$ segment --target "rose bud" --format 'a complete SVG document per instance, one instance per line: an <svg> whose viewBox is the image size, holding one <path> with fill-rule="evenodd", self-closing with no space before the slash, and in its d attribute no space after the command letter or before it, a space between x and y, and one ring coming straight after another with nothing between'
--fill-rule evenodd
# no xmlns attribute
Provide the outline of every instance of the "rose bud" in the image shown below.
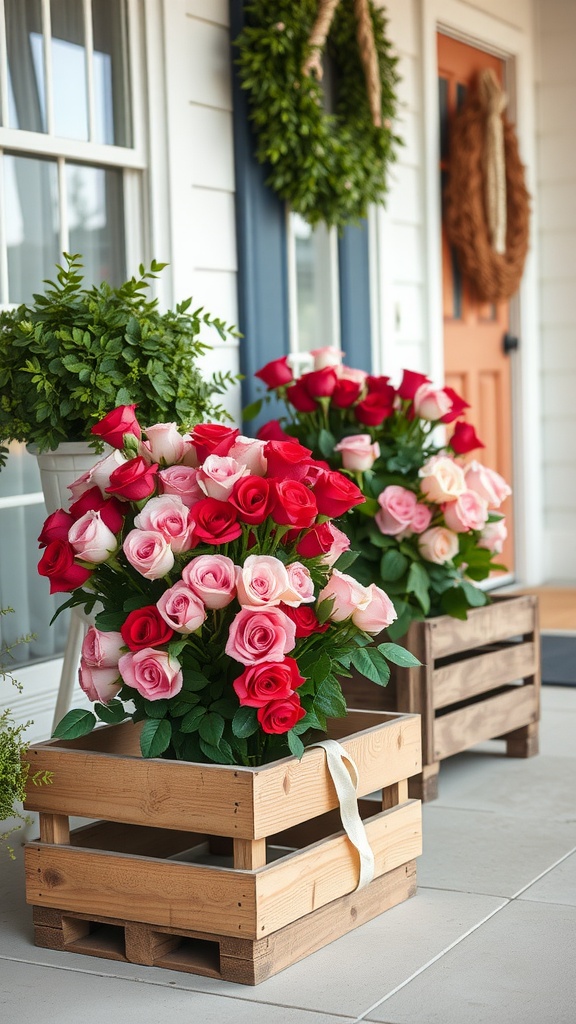
<svg viewBox="0 0 576 1024"><path fill-rule="evenodd" d="M288 356L283 356L268 363L255 373L254 376L261 380L270 391L288 383L293 380L293 374L292 370L288 364Z"/></svg>
<svg viewBox="0 0 576 1024"><path fill-rule="evenodd" d="M142 431L134 412L136 405L123 405L112 410L98 423L91 428L91 433L95 436L100 438L113 448L122 449L124 444L124 434L130 434L140 440Z"/></svg>

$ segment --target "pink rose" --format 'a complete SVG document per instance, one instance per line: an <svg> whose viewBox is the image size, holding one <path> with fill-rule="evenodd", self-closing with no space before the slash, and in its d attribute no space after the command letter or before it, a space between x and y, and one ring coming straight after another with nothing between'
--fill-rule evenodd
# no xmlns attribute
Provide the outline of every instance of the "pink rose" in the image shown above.
<svg viewBox="0 0 576 1024"><path fill-rule="evenodd" d="M334 450L341 453L343 468L353 471L364 471L370 469L380 454L380 448L378 442L372 443L370 434L360 434L346 437L335 446Z"/></svg>
<svg viewBox="0 0 576 1024"><path fill-rule="evenodd" d="M89 470L68 486L75 502L87 491L96 485L100 490L101 494L107 499L106 488L109 484L112 472L128 461L119 450L115 450L110 454L100 460Z"/></svg>
<svg viewBox="0 0 576 1024"><path fill-rule="evenodd" d="M174 630L182 634L188 634L196 631L206 619L205 606L197 595L185 582L180 581L164 592L157 602L158 611L166 623Z"/></svg>
<svg viewBox="0 0 576 1024"><path fill-rule="evenodd" d="M134 520L134 527L144 531L156 531L164 537L176 554L188 551L193 547L192 535L194 527L194 522L190 515L190 510L178 496L164 494L159 496L151 498Z"/></svg>
<svg viewBox="0 0 576 1024"><path fill-rule="evenodd" d="M73 524L68 535L68 539L76 555L80 560L98 564L106 561L118 548L118 543L115 535L102 520L100 511L93 510L88 512Z"/></svg>
<svg viewBox="0 0 576 1024"><path fill-rule="evenodd" d="M393 623L397 617L393 603L385 592L373 583L368 588L370 598L369 602L365 608L356 608L352 614L352 622L361 629L369 634L376 635Z"/></svg>
<svg viewBox="0 0 576 1024"><path fill-rule="evenodd" d="M117 666L124 642L120 632L110 631L101 631L94 626L90 626L82 644L81 655L85 664L94 668L112 668Z"/></svg>
<svg viewBox="0 0 576 1024"><path fill-rule="evenodd" d="M179 432L175 422L168 423L157 423L145 429L146 439L143 446L146 450L146 458L149 454L150 461L167 465L172 465L181 461L185 454L187 447L185 440Z"/></svg>
<svg viewBox="0 0 576 1024"><path fill-rule="evenodd" d="M508 533L504 517L500 520L486 524L478 541L478 547L484 548L495 554L501 554L507 537Z"/></svg>
<svg viewBox="0 0 576 1024"><path fill-rule="evenodd" d="M428 506L418 502L415 507L413 516L410 525L410 529L414 534L419 534L425 531L430 524L433 514L432 509Z"/></svg>
<svg viewBox="0 0 576 1024"><path fill-rule="evenodd" d="M331 543L329 548L324 554L322 561L329 566L333 565L338 559L343 552L350 550L350 540L346 534L331 523L325 523L331 536Z"/></svg>
<svg viewBox="0 0 576 1024"><path fill-rule="evenodd" d="M444 527L434 527L421 534L418 540L418 546L420 553L425 560L441 565L453 559L459 551L459 544L457 534Z"/></svg>
<svg viewBox="0 0 576 1024"><path fill-rule="evenodd" d="M466 486L474 491L487 502L489 509L497 509L508 496L513 492L502 476L495 471L484 466L473 459L464 469Z"/></svg>
<svg viewBox="0 0 576 1024"><path fill-rule="evenodd" d="M147 579L158 579L166 575L172 568L174 564L174 554L169 543L159 531L133 529L126 537L123 544L123 550L127 559L136 570Z"/></svg>
<svg viewBox="0 0 576 1024"><path fill-rule="evenodd" d="M295 646L295 624L278 607L257 610L243 609L236 615L230 626L228 640L226 644L225 653L235 660L245 665L256 664L263 661L281 662L285 655Z"/></svg>
<svg viewBox="0 0 576 1024"><path fill-rule="evenodd" d="M481 530L485 525L488 515L488 503L473 490L465 490L455 501L447 503L443 507L444 519L447 527L457 533L466 532L470 530Z"/></svg>
<svg viewBox="0 0 576 1024"><path fill-rule="evenodd" d="M120 691L122 684L118 665L111 667L97 667L89 664L82 658L80 662L79 673L79 685L90 701L99 701L104 704L109 703Z"/></svg>
<svg viewBox="0 0 576 1024"><path fill-rule="evenodd" d="M350 618L354 612L365 610L372 599L369 589L363 586L350 576L334 569L325 587L320 593L318 599L318 606L325 600L332 598L333 603L329 618L333 621L339 622Z"/></svg>
<svg viewBox="0 0 576 1024"><path fill-rule="evenodd" d="M267 461L264 454L265 441L244 436L237 437L228 454L233 459L237 462L239 466L245 466L249 474L261 477L265 476L267 469Z"/></svg>
<svg viewBox="0 0 576 1024"><path fill-rule="evenodd" d="M301 563L297 561L286 566L290 589L283 597L283 602L289 606L296 607L303 603L310 603L314 601L314 584L309 569Z"/></svg>
<svg viewBox="0 0 576 1024"><path fill-rule="evenodd" d="M119 665L120 673L125 684L134 688L145 698L151 701L174 697L182 689L183 679L180 664L166 652L152 648L144 648L139 651L127 653L120 658Z"/></svg>
<svg viewBox="0 0 576 1024"><path fill-rule="evenodd" d="M249 471L246 465L240 465L235 459L228 456L224 457L216 455L209 455L198 471L198 481L207 496L222 501L226 501L238 480L247 475Z"/></svg>
<svg viewBox="0 0 576 1024"><path fill-rule="evenodd" d="M341 366L338 371L339 379L356 383L362 387L363 387L367 379L368 375L366 371L346 366Z"/></svg>
<svg viewBox="0 0 576 1024"><path fill-rule="evenodd" d="M399 485L388 485L377 498L381 509L376 513L375 520L380 531L385 535L396 536L410 528L415 515L418 503L416 495L411 491Z"/></svg>
<svg viewBox="0 0 576 1024"><path fill-rule="evenodd" d="M311 350L309 354L314 358L314 370L320 370L329 367L339 367L342 363L343 354L340 350L333 346L325 346L317 349Z"/></svg>
<svg viewBox="0 0 576 1024"><path fill-rule="evenodd" d="M180 497L184 504L189 508L206 496L197 480L198 470L186 465L177 465L165 468L159 471L158 476L161 490L163 494L168 494Z"/></svg>
<svg viewBox="0 0 576 1024"><path fill-rule="evenodd" d="M285 599L284 595L290 590L290 583L286 567L280 560L272 556L252 555L247 557L242 567L236 567L236 583L238 600L242 608L267 607L277 605Z"/></svg>
<svg viewBox="0 0 576 1024"><path fill-rule="evenodd" d="M429 501L439 504L457 499L467 488L462 468L450 456L436 455L429 459L427 463L420 469L419 474L421 481L420 486L423 493Z"/></svg>
<svg viewBox="0 0 576 1024"><path fill-rule="evenodd" d="M452 407L452 402L444 390L435 388L433 384L425 382L418 387L413 398L414 409L415 415L419 418L429 421L439 421L444 416L449 413Z"/></svg>
<svg viewBox="0 0 576 1024"><path fill-rule="evenodd" d="M198 556L190 561L184 568L182 572L183 581L197 594L207 608L214 609L222 608L228 605L236 595L236 587L235 582L236 568L231 559L226 556L216 554Z"/></svg>

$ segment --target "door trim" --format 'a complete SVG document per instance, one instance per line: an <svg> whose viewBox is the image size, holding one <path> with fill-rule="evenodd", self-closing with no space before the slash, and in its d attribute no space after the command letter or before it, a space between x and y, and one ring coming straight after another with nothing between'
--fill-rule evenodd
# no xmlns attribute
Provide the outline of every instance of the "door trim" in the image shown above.
<svg viewBox="0 0 576 1024"><path fill-rule="evenodd" d="M442 380L444 375L441 253L440 249L441 223L440 195L438 187L439 133L437 78L436 33L441 31L502 57L506 62L506 85L515 119L522 158L526 168L526 183L531 196L536 194L535 113L532 92L534 76L531 48L533 33L531 23L522 30L458 0L422 0L422 33L424 165L426 225L427 305L431 373L434 379ZM538 279L534 241L537 237L536 216L532 211L531 243L519 295L510 302L511 331L521 337L522 345L512 364L512 395L514 434L513 453L515 478L512 482L517 512L515 525L516 539L515 549L516 577L525 585L539 584L543 578L543 493L541 463L541 438Z"/></svg>

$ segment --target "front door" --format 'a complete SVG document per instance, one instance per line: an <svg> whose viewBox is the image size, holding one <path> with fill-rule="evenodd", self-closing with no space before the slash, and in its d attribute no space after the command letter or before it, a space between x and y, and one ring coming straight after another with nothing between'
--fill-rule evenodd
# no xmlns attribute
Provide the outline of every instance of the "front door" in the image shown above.
<svg viewBox="0 0 576 1024"><path fill-rule="evenodd" d="M469 418L486 447L474 453L474 457L499 473L511 484L513 479L512 408L510 357L505 350L504 338L509 328L509 301L487 304L478 300L474 293L473 282L463 279L459 272L454 251L450 247L443 229L442 241L445 383L455 389L470 403ZM468 88L480 71L490 67L503 84L504 62L499 58L439 33L438 37L438 67L441 135L441 176L444 183L449 165L449 144L450 122L464 100ZM508 498L501 510L507 517L508 537L501 560L512 572L514 560L512 499Z"/></svg>

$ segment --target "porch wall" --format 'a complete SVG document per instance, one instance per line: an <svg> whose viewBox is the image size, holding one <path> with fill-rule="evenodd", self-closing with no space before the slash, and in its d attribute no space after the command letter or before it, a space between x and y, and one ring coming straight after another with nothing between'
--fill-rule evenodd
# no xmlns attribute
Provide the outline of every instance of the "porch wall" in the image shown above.
<svg viewBox="0 0 576 1024"><path fill-rule="evenodd" d="M545 536L543 541L545 578L572 581L576 578L576 443L576 302L576 131L576 66L574 62L574 41L576 37L576 5L570 0L535 0L537 53L536 72L539 223L539 255L541 286L541 336Z"/></svg>

